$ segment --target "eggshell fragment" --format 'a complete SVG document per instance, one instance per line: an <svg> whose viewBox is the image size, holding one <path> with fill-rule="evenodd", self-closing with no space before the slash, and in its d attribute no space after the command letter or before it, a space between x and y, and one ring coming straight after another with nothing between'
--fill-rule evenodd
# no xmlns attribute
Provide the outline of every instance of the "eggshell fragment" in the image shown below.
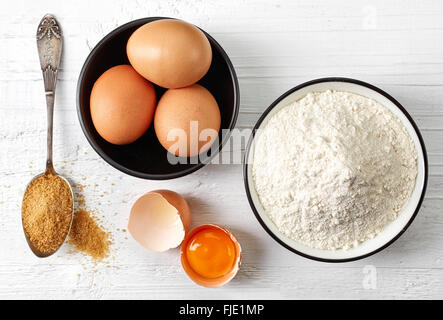
<svg viewBox="0 0 443 320"><path fill-rule="evenodd" d="M179 213L185 229L186 234L187 233L190 225L190 210L188 204L184 198L179 194L173 191L167 190L155 190L157 191L152 191L152 192L160 194L163 198L167 200L171 205L177 209Z"/></svg>
<svg viewBox="0 0 443 320"><path fill-rule="evenodd" d="M190 221L190 212L189 207L184 198L172 191L166 190L157 190L148 193L139 198L134 204L131 209L128 225L128 229L133 238L149 251L162 252L180 245L184 238L189 227Z"/></svg>
<svg viewBox="0 0 443 320"><path fill-rule="evenodd" d="M182 243L181 250L181 263L184 270L189 277L193 281L198 285L210 288L214 288L222 286L232 280L237 274L241 264L241 247L239 243L233 234L227 229L223 227L213 224L208 224L204 225L200 225L189 232L185 238ZM195 271L191 266L187 258L186 252L189 244L194 235L205 229L216 229L220 230L224 232L229 236L233 243L235 247L236 253L235 259L231 269L225 274L219 277L215 278L210 278L204 277Z"/></svg>

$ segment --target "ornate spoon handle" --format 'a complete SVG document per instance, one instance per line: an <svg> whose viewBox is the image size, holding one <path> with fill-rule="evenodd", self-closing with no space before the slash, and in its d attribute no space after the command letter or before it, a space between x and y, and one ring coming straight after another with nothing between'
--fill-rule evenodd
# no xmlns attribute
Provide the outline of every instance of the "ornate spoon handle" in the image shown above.
<svg viewBox="0 0 443 320"><path fill-rule="evenodd" d="M53 167L52 156L53 119L53 115L57 73L60 65L62 49L62 35L60 26L54 16L47 14L42 19L38 27L36 37L39 57L43 76L47 107L47 154L46 167L47 171L54 171Z"/></svg>

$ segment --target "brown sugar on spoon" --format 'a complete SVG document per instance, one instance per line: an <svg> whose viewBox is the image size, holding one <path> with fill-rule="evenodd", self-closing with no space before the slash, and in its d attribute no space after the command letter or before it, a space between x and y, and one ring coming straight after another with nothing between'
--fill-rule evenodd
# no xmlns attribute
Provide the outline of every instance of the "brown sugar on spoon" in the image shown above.
<svg viewBox="0 0 443 320"><path fill-rule="evenodd" d="M25 232L29 240L36 249L43 253L49 253L58 249L65 239L71 224L73 205L73 197L69 186L63 179L56 175L51 173L46 173L32 181L27 188L24 197L22 205L22 221Z"/></svg>

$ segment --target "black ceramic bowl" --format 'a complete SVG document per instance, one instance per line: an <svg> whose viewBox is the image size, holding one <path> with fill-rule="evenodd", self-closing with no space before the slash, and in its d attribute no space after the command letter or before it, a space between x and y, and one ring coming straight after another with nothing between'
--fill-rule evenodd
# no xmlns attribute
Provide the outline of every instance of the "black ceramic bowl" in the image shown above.
<svg viewBox="0 0 443 320"><path fill-rule="evenodd" d="M198 83L208 89L215 98L219 106L221 114L221 128L218 141L219 147L203 161L199 159L187 159L187 164L171 164L167 158L167 152L158 141L152 125L142 137L133 143L121 146L111 144L100 137L93 125L90 113L90 95L93 85L102 73L114 66L129 63L126 53L126 43L132 33L139 27L145 24L157 20L170 18L152 17L133 21L123 25L112 31L99 42L89 55L84 64L78 80L77 93L77 108L80 124L87 139L96 152L107 162L122 172L141 178L157 180L170 179L180 177L196 171L207 163L220 151L230 135L230 129L234 128L239 110L239 87L235 71L229 58L223 49L210 35L203 31L210 42L213 54L212 63L208 72ZM165 92L163 88L156 86L157 100Z"/></svg>

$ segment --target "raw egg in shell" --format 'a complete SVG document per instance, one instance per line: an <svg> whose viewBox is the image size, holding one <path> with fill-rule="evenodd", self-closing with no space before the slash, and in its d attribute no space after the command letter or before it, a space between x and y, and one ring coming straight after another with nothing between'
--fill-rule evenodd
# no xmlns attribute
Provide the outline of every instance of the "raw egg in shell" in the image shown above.
<svg viewBox="0 0 443 320"><path fill-rule="evenodd" d="M104 72L96 81L92 89L90 99L90 109L92 121L95 128L101 137L112 144L121 145L129 144L140 138L147 130L152 122L156 105L156 95L154 87L150 82L141 76L130 65L119 65L111 68Z"/></svg>
<svg viewBox="0 0 443 320"><path fill-rule="evenodd" d="M206 74L210 67L212 59L212 51L210 43L203 32L193 25L180 20L170 19L160 19L146 24L138 28L130 37L127 44L127 55L131 64L143 77L156 84L165 88L177 88L189 86L197 82Z"/></svg>
<svg viewBox="0 0 443 320"><path fill-rule="evenodd" d="M202 225L192 230L186 237L181 246L181 261L183 268L189 277L196 283L205 287L219 287L230 281L237 273L239 269L241 261L241 249L240 245L232 233L227 229L217 225L210 224L206 225Z"/></svg>
<svg viewBox="0 0 443 320"><path fill-rule="evenodd" d="M207 89L200 85L195 84L186 88L170 89L165 92L159 102L154 117L154 126L155 132L160 143L165 149L177 156L186 157L192 157L203 153L207 151L217 139L221 124L221 116L219 107L214 97Z"/></svg>

